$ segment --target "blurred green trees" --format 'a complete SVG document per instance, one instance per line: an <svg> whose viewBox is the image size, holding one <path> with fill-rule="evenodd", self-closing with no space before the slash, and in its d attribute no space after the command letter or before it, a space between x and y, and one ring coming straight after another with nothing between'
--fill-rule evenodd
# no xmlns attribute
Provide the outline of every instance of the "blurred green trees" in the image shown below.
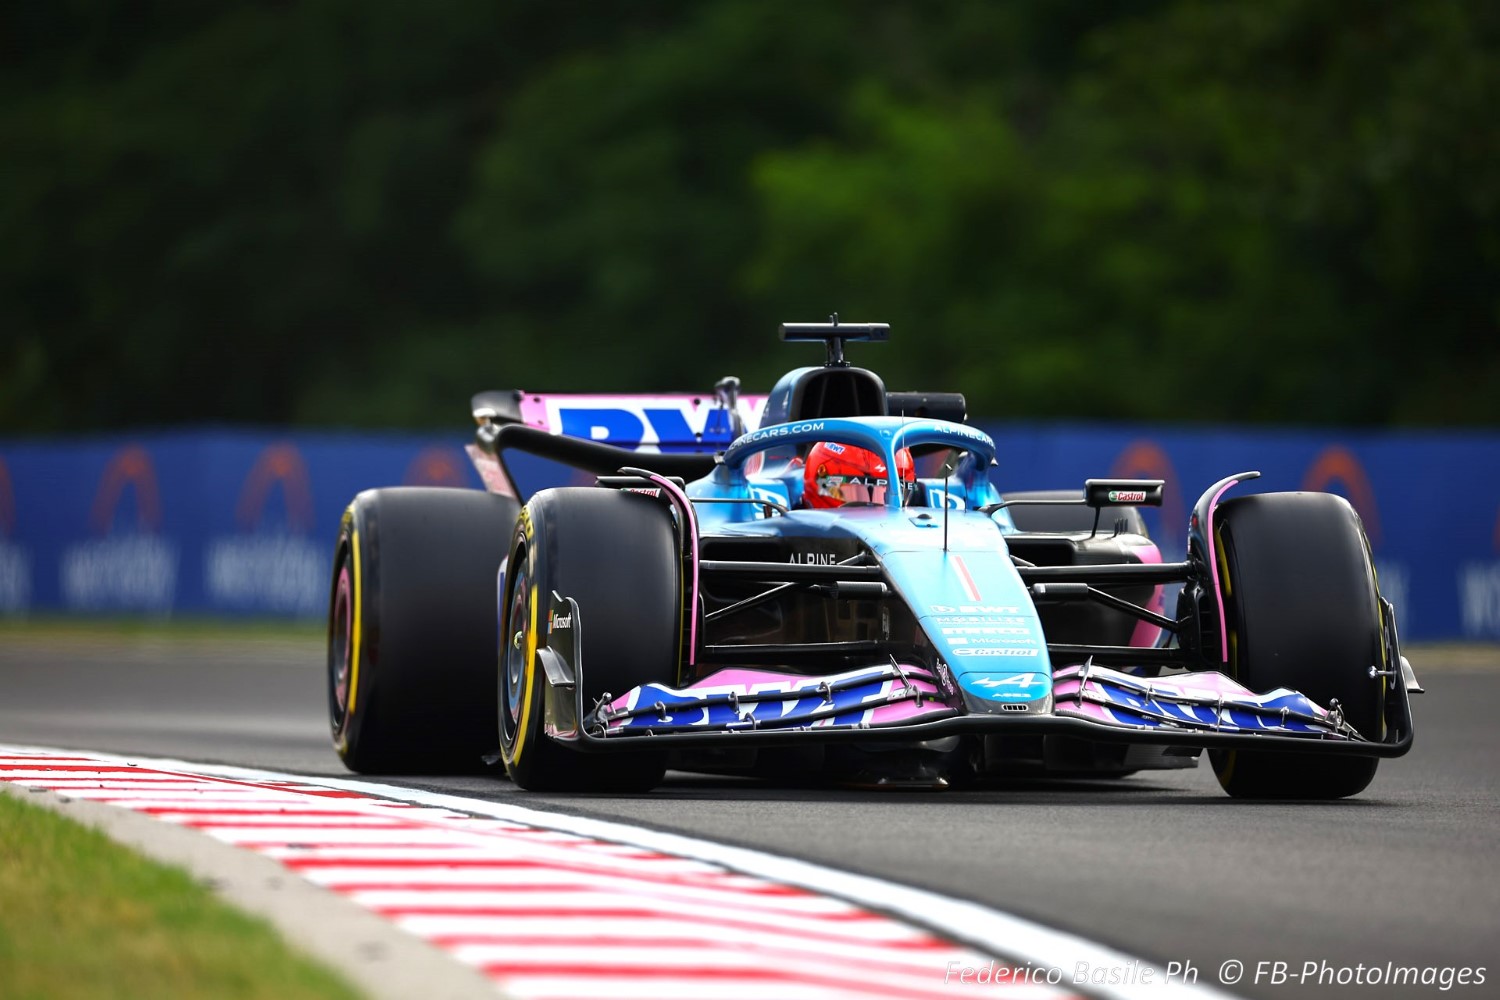
<svg viewBox="0 0 1500 1000"><path fill-rule="evenodd" d="M896 388L963 388L976 415L1494 425L1500 418L1500 9L1485 0L1105 3L1093 0L795 3L773 0L619 2L204 4L183 0L26 0L0 8L0 150L0 431L10 433L193 421L453 426L476 388L704 389L726 372L757 388L816 353L773 342L777 321L840 315L895 323L893 342L855 354Z"/></svg>

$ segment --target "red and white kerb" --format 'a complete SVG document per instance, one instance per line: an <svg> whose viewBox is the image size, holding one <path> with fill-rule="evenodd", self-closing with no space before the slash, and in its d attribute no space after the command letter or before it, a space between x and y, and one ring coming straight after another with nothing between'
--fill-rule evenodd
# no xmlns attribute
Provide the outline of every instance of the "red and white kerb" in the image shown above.
<svg viewBox="0 0 1500 1000"><path fill-rule="evenodd" d="M290 870L369 909L481 970L507 995L521 1000L561 998L874 998L897 1000L962 996L1056 998L1076 995L1070 989L1037 983L960 982L956 970L1005 970L994 958L867 907L698 859L561 830L386 799L303 780L249 780L175 769L135 766L126 758L0 748L0 780L130 809L207 833L218 840L277 859Z"/></svg>

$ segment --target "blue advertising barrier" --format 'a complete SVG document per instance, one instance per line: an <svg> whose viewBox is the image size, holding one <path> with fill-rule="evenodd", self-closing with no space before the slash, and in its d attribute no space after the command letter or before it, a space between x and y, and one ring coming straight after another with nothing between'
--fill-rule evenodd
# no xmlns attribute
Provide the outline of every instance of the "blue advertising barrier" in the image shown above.
<svg viewBox="0 0 1500 1000"><path fill-rule="evenodd" d="M391 485L481 486L458 435L445 439L412 435L194 430L111 439L0 440L0 614L192 614L320 617L325 609L333 542L344 506L360 489ZM1325 490L1348 497L1365 520L1384 592L1393 599L1405 638L1426 640L1500 640L1500 434L1295 432L981 423L996 438L1001 458L994 477L1000 489L1075 487L1091 476L1166 479L1165 505L1145 516L1167 559L1183 557L1187 514L1201 490L1231 472L1258 468L1264 475L1240 491ZM562 481L567 473L543 463L518 458L516 476L527 490Z"/></svg>

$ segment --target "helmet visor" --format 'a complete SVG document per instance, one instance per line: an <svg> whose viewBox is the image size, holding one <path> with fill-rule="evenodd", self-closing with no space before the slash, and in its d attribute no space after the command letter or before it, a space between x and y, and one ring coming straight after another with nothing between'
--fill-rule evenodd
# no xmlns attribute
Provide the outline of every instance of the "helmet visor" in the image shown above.
<svg viewBox="0 0 1500 1000"><path fill-rule="evenodd" d="M871 476L826 474L817 476L816 484L820 494L844 504L884 504L886 500L888 482L886 478Z"/></svg>

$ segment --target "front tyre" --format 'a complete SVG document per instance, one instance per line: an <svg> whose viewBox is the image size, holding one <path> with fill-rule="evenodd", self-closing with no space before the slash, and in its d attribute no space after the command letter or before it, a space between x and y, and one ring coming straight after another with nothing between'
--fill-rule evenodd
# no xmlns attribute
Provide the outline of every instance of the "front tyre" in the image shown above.
<svg viewBox="0 0 1500 1000"><path fill-rule="evenodd" d="M569 748L547 735L548 697L546 676L536 651L549 643L548 607L552 593L574 599L578 608L575 669L585 712L606 692L617 696L643 683L675 681L680 645L683 607L680 551L670 510L655 498L598 488L544 490L529 501L518 521L507 565L501 636L499 711L502 756L511 779L523 789L542 791L644 791L659 783L665 770L665 754L655 751L584 752ZM560 688L556 696L575 699L574 691Z"/></svg>
<svg viewBox="0 0 1500 1000"><path fill-rule="evenodd" d="M1229 673L1255 693L1283 687L1298 691L1327 709L1337 702L1347 722L1368 740L1384 737L1385 678L1369 676L1371 665L1387 670L1382 614L1368 542L1357 514L1344 498L1324 493L1274 493L1231 499L1218 507L1214 544L1218 551L1230 651ZM1230 795L1245 798L1333 799L1354 795L1366 788L1376 772L1378 757L1234 750L1209 753L1219 782Z"/></svg>
<svg viewBox="0 0 1500 1000"><path fill-rule="evenodd" d="M519 507L516 501L471 489L394 488L367 491L357 496L342 518L335 556L328 631L328 700L331 732L335 748L349 769L364 773L429 773L478 769L481 756L494 750L498 740L493 713L497 576Z"/></svg>

